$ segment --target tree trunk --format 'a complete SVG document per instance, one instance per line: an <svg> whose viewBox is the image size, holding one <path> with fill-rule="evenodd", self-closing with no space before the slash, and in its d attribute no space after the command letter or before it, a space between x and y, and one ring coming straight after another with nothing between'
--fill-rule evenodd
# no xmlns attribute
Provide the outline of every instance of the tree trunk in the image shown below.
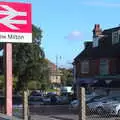
<svg viewBox="0 0 120 120"><path fill-rule="evenodd" d="M25 89L23 91L23 114L24 120L28 120L29 113L28 102L28 91L29 90Z"/></svg>

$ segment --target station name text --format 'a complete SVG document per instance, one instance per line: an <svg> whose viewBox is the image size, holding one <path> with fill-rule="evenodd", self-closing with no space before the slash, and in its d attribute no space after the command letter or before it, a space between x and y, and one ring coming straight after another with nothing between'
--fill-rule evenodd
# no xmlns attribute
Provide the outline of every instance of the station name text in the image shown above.
<svg viewBox="0 0 120 120"><path fill-rule="evenodd" d="M7 39L20 40L24 40L24 36L22 35L16 35L12 34L9 34L5 35L0 35L0 39Z"/></svg>

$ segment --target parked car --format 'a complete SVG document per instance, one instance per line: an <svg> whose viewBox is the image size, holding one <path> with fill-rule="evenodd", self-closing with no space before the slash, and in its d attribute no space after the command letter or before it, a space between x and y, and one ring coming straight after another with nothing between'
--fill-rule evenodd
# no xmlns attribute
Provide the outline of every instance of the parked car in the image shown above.
<svg viewBox="0 0 120 120"><path fill-rule="evenodd" d="M44 96L43 99L44 105L52 104L51 103L51 98L47 96Z"/></svg>
<svg viewBox="0 0 120 120"><path fill-rule="evenodd" d="M54 96L52 95L56 95L56 93L54 92L48 92L46 96L49 97Z"/></svg>
<svg viewBox="0 0 120 120"><path fill-rule="evenodd" d="M101 113L105 112L105 110L104 106L108 104L110 105L111 104L116 103L117 99L120 99L120 97L118 96L114 97L116 96L107 96L109 97L105 97L98 99L96 99L96 100L92 102L87 104L91 112L96 112L94 113L103 114Z"/></svg>
<svg viewBox="0 0 120 120"><path fill-rule="evenodd" d="M23 101L23 100L22 96L18 95L14 95L16 96L13 96L13 105L18 105L16 106L21 105L22 105Z"/></svg>
<svg viewBox="0 0 120 120"><path fill-rule="evenodd" d="M71 101L70 106L69 104L69 109L77 110L80 102L79 101L78 99Z"/></svg>
<svg viewBox="0 0 120 120"><path fill-rule="evenodd" d="M90 97L87 96L88 99L86 99L86 104L97 101L98 100L101 98L105 97L103 96L88 96ZM79 105L79 100L75 99L77 100L74 100L71 102L69 107L71 107L73 109L77 109Z"/></svg>
<svg viewBox="0 0 120 120"><path fill-rule="evenodd" d="M61 105L65 104L69 104L69 100L67 96L56 96L57 99L56 104L60 104Z"/></svg>
<svg viewBox="0 0 120 120"><path fill-rule="evenodd" d="M87 94L86 95L86 101L88 101L97 96L102 96L104 95L100 95L94 92L91 93Z"/></svg>
<svg viewBox="0 0 120 120"><path fill-rule="evenodd" d="M86 104L98 101L106 96L102 95L99 95L101 96L94 96L88 99L86 99L86 103L88 103Z"/></svg>
<svg viewBox="0 0 120 120"><path fill-rule="evenodd" d="M106 103L104 106L104 111L108 113L107 114L113 115L117 115L120 116L120 97L113 97L110 103Z"/></svg>
<svg viewBox="0 0 120 120"><path fill-rule="evenodd" d="M41 97L33 97L33 96L28 99L28 104L31 105L43 105L44 103L43 98Z"/></svg>
<svg viewBox="0 0 120 120"><path fill-rule="evenodd" d="M70 101L68 97L69 96L60 96L61 100L61 104L69 104L70 102Z"/></svg>
<svg viewBox="0 0 120 120"><path fill-rule="evenodd" d="M42 96L42 93L37 91L32 91L29 96L29 97L34 96L39 96L37 97Z"/></svg>
<svg viewBox="0 0 120 120"><path fill-rule="evenodd" d="M104 103L108 102L105 100L101 100L103 101L98 101L89 103L87 104L89 108L90 111L94 113L102 114L104 110Z"/></svg>
<svg viewBox="0 0 120 120"><path fill-rule="evenodd" d="M117 103L108 104L104 106L104 108L105 112L106 112L111 115L116 115L120 116L120 102L115 102Z"/></svg>

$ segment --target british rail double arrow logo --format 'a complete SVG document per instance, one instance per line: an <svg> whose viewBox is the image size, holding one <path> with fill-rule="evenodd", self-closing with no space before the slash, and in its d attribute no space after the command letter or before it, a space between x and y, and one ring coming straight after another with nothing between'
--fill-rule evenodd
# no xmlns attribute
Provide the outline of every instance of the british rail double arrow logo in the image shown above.
<svg viewBox="0 0 120 120"><path fill-rule="evenodd" d="M27 16L27 12L23 12L17 11L11 7L10 7L7 5L0 5L0 7L4 8L6 10L0 10L0 15L6 15L2 18L0 18L0 23L4 25L12 30L19 30L20 28L15 25L19 24L22 25L27 24L27 20L17 20L19 19L15 20L14 18L18 16Z"/></svg>

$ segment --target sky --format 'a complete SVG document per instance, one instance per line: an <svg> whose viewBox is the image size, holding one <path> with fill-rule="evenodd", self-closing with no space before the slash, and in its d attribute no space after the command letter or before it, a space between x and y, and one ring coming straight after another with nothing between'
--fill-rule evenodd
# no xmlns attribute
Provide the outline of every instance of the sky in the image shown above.
<svg viewBox="0 0 120 120"><path fill-rule="evenodd" d="M18 2L28 2L32 3L32 23L41 28L43 32L43 36L41 46L44 50L45 52L46 58L48 58L51 62L56 63L56 57L57 59L57 65L60 67L72 67L72 63L74 59L84 48L84 42L87 41L91 41L92 39L92 31L95 23L96 24L100 24L102 30L114 27L117 27L120 23L120 17L119 13L120 9L120 1L118 0L5 0L3 1L8 1L13 2L11 1Z"/></svg>

